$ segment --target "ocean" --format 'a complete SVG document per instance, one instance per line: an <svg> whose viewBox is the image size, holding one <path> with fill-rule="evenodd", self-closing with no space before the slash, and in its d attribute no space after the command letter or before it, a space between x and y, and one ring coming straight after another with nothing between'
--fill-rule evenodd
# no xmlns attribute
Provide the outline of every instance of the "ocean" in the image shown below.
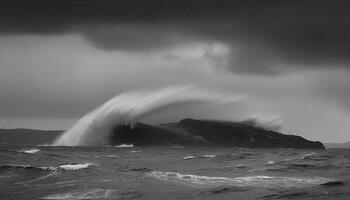
<svg viewBox="0 0 350 200"><path fill-rule="evenodd" d="M280 149L219 148L161 147L134 147L130 144L120 146L94 147L69 147L35 146L0 147L0 200L63 199L148 199L152 200L163 199L297 199L350 199L350 150L342 149L314 150Z"/></svg>

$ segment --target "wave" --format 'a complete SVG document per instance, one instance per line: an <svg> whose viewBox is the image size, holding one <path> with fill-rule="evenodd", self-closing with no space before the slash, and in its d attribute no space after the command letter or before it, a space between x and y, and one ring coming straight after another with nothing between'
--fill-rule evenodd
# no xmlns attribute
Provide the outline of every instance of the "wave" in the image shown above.
<svg viewBox="0 0 350 200"><path fill-rule="evenodd" d="M55 167L39 167L28 165L18 165L6 164L8 165L4 165L0 166L0 172L5 171L4 175L5 174L12 174L4 178L13 177L15 178L13 179L8 180L9 182L14 181L13 184L27 184L43 180L50 177L54 176L58 174L58 172ZM10 171L10 173L7 172Z"/></svg>
<svg viewBox="0 0 350 200"><path fill-rule="evenodd" d="M124 148L132 148L135 146L132 144L122 144L120 145L115 146L113 147Z"/></svg>
<svg viewBox="0 0 350 200"><path fill-rule="evenodd" d="M84 169L88 168L92 166L93 166L97 165L93 163L86 163L82 164L71 164L61 165L57 168L60 169L71 171L74 170Z"/></svg>
<svg viewBox="0 0 350 200"><path fill-rule="evenodd" d="M55 194L43 197L42 198L42 199L55 200L66 200L77 199L75 200L84 199L98 199L107 198L111 196L117 190L113 189L106 189L98 188L94 188L94 189L82 191L73 191L69 193L65 193Z"/></svg>
<svg viewBox="0 0 350 200"><path fill-rule="evenodd" d="M269 161L265 164L267 165L271 165L277 163L274 161Z"/></svg>
<svg viewBox="0 0 350 200"><path fill-rule="evenodd" d="M97 165L93 163L85 163L81 164L69 164L61 165L57 167L40 167L29 165L15 165L9 164L0 166L0 169L30 169L48 171L63 170L69 171L73 170L77 170L84 169L88 168L92 166L93 166Z"/></svg>
<svg viewBox="0 0 350 200"><path fill-rule="evenodd" d="M310 196L310 193L306 192L290 192L282 193L280 192L276 194L271 194L262 196L261 199L293 199L305 197Z"/></svg>
<svg viewBox="0 0 350 200"><path fill-rule="evenodd" d="M213 158L217 156L215 155L207 154L209 155L204 155L200 157L204 158Z"/></svg>
<svg viewBox="0 0 350 200"><path fill-rule="evenodd" d="M44 170L40 167L37 167L29 165L20 165L10 164L6 164L8 165L4 165L0 166L0 169L37 169Z"/></svg>
<svg viewBox="0 0 350 200"><path fill-rule="evenodd" d="M41 151L39 150L41 149L32 149L28 150L22 150L18 152L29 154L33 154Z"/></svg>
<svg viewBox="0 0 350 200"><path fill-rule="evenodd" d="M183 158L185 160L197 158L194 156L190 156L192 155L188 156L187 156Z"/></svg>
<svg viewBox="0 0 350 200"><path fill-rule="evenodd" d="M192 103L208 103L221 104L235 102L241 100L244 96L236 96L205 90L190 86L183 87L172 87L151 91L145 91L129 92L118 95L83 117L71 128L54 141L52 145L57 146L89 146L104 145L108 144L108 137L113 127L117 125L128 125L132 127L143 118L152 114L158 111L172 106Z"/></svg>
<svg viewBox="0 0 350 200"><path fill-rule="evenodd" d="M150 176L161 180L180 183L193 185L194 186L215 187L225 185L240 187L269 187L273 188L284 187L308 187L312 186L325 184L329 182L334 182L334 180L322 177L285 177L261 176L263 175L255 176L237 177L233 178L227 177L218 177L202 176L187 174L182 174L175 172L166 172L154 171L147 174Z"/></svg>
<svg viewBox="0 0 350 200"><path fill-rule="evenodd" d="M317 154L315 152L311 152L311 153L306 154L302 156L302 159L309 159L309 158L314 156Z"/></svg>
<svg viewBox="0 0 350 200"><path fill-rule="evenodd" d="M248 166L240 164L235 167L236 168L241 168L239 169L248 168Z"/></svg>
<svg viewBox="0 0 350 200"><path fill-rule="evenodd" d="M318 170L316 171L323 170L327 170L339 168L337 166L329 164L323 165L317 165L305 164L301 164L295 163L297 164L291 164L279 166L275 166L270 168L264 169L265 171L278 172L295 172L296 170L300 171L311 170Z"/></svg>
<svg viewBox="0 0 350 200"><path fill-rule="evenodd" d="M321 184L323 186L335 186L344 185L344 182L340 181L331 181Z"/></svg>

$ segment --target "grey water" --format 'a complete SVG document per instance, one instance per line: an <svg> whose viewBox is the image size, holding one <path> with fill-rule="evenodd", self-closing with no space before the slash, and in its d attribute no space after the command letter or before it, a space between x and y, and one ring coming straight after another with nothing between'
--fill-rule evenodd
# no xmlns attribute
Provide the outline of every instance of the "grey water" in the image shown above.
<svg viewBox="0 0 350 200"><path fill-rule="evenodd" d="M342 149L314 150L279 149L214 148L166 147L134 147L130 145L125 145L121 147L63 147L41 146L18 146L14 147L4 146L0 147L0 200L51 199L160 199L328 199L350 199L350 150Z"/></svg>

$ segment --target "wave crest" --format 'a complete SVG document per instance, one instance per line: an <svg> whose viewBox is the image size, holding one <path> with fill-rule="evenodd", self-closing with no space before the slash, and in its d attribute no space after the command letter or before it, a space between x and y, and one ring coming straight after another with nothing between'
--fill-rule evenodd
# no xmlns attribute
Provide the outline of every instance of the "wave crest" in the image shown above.
<svg viewBox="0 0 350 200"><path fill-rule="evenodd" d="M334 180L322 177L283 177L261 176L263 175L229 178L231 177L216 177L202 176L187 174L182 174L175 172L166 172L154 171L147 174L150 176L161 180L181 183L185 184L189 184L195 186L213 187L225 185L229 185L239 187L274 187L305 187L325 184Z"/></svg>
<svg viewBox="0 0 350 200"><path fill-rule="evenodd" d="M54 141L53 146L89 146L104 145L108 144L108 136L112 128L116 125L129 125L132 127L144 117L165 108L176 105L181 105L189 103L209 103L220 104L229 103L241 100L244 96L234 96L230 94L226 94L202 89L191 86L186 86L182 87L169 87L157 90L149 91L140 91L123 93L113 98L102 105L82 118L71 128Z"/></svg>
<svg viewBox="0 0 350 200"><path fill-rule="evenodd" d="M67 164L61 165L57 167L40 167L29 165L21 165L9 164L0 166L0 169L31 169L47 171L54 171L59 169L68 171L72 171L77 170L84 169L88 168L92 166L96 166L96 164L92 163L84 163L82 164Z"/></svg>

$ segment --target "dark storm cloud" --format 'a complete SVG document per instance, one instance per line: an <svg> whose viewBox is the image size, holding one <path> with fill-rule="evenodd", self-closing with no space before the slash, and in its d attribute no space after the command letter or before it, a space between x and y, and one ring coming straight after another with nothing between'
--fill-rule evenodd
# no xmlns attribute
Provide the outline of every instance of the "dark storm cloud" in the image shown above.
<svg viewBox="0 0 350 200"><path fill-rule="evenodd" d="M141 1L137 0L119 1L89 1L85 0L73 1L8 1L1 2L0 9L0 33L5 34L20 34L24 33L47 34L54 34L68 32L77 32L82 34L100 48L109 50L118 49L132 51L146 50L166 46L185 40L183 35L202 40L219 41L239 50L231 55L231 61L228 67L236 72L263 74L276 74L296 69L277 66L285 64L312 67L326 67L330 65L348 66L350 62L350 10L347 1L327 1L323 0L298 1L276 0L262 1L194 0L190 1L168 0L155 0Z"/></svg>

